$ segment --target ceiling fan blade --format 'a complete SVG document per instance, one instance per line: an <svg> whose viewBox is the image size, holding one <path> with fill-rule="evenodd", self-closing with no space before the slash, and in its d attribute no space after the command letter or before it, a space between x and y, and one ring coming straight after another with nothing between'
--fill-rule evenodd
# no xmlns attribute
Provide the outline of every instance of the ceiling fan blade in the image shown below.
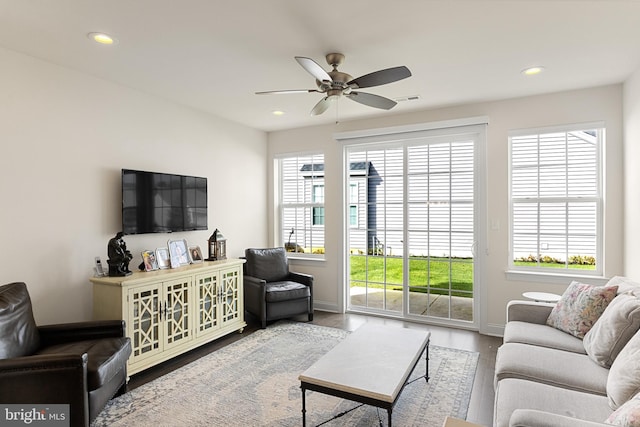
<svg viewBox="0 0 640 427"><path fill-rule="evenodd" d="M407 78L411 76L410 70L404 66L401 66L392 68L376 71L354 79L348 82L347 85L353 88L367 88L387 84Z"/></svg>
<svg viewBox="0 0 640 427"><path fill-rule="evenodd" d="M302 89L300 90L282 90L266 91L256 92L254 93L260 95L269 94L283 94L302 93L306 93L319 92L318 90L312 89Z"/></svg>
<svg viewBox="0 0 640 427"><path fill-rule="evenodd" d="M319 115L323 113L330 107L337 97L335 96L326 96L317 103L313 108L310 113L311 116Z"/></svg>
<svg viewBox="0 0 640 427"><path fill-rule="evenodd" d="M296 56L295 58L298 63L309 73L313 76L319 81L330 81L331 83L332 79L328 73L317 63L313 60L309 58Z"/></svg>
<svg viewBox="0 0 640 427"><path fill-rule="evenodd" d="M387 98L381 96L368 93L358 92L351 92L351 93L344 95L352 100L357 102L371 107L383 109L388 110L394 107L397 103L391 99Z"/></svg>

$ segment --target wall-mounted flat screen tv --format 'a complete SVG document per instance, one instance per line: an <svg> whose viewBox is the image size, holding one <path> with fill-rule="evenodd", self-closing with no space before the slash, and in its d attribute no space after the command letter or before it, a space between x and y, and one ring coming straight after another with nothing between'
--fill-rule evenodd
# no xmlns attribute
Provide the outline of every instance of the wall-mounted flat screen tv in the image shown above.
<svg viewBox="0 0 640 427"><path fill-rule="evenodd" d="M207 178L172 174L122 169L122 231L126 234L160 233L207 229Z"/></svg>

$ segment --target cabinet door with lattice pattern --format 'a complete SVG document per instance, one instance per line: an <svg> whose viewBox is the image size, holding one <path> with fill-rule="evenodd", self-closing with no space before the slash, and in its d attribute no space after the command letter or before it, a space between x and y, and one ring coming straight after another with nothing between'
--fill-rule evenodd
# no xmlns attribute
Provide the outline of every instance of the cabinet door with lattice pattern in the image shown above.
<svg viewBox="0 0 640 427"><path fill-rule="evenodd" d="M129 290L127 295L128 301L128 317L129 321L127 325L128 334L131 339L132 348L131 363L141 360L159 353L162 351L161 333L161 315L162 305L161 290L156 284L152 285L137 287Z"/></svg>
<svg viewBox="0 0 640 427"><path fill-rule="evenodd" d="M208 274L196 276L196 298L197 302L196 317L196 337L202 336L219 329L220 316L219 313L220 309L219 300L219 274L217 270Z"/></svg>
<svg viewBox="0 0 640 427"><path fill-rule="evenodd" d="M240 289L242 285L240 278L241 277L239 268L233 268L235 269L221 270L220 274L221 296L220 304L221 312L221 326L226 323L235 321L239 319L243 309L243 301L241 297L242 293Z"/></svg>
<svg viewBox="0 0 640 427"><path fill-rule="evenodd" d="M165 349L190 341L193 337L192 325L191 302L191 288L192 280L190 276L184 278L163 282L165 301L164 314L163 318L165 343Z"/></svg>

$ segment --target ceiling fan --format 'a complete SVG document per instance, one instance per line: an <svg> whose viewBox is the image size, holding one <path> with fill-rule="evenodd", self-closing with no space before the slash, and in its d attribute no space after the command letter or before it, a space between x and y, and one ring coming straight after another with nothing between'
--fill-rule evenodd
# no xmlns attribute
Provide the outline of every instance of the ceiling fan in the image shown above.
<svg viewBox="0 0 640 427"><path fill-rule="evenodd" d="M337 68L344 60L344 55L339 53L331 53L326 55L326 62L333 67L332 71L327 72L316 62L310 58L295 56L296 61L309 73L315 78L318 89L284 90L256 92L258 94L310 93L315 92L327 95L317 103L311 111L311 115L319 115L326 111L334 101L343 95L352 100L371 107L388 110L394 107L397 103L390 99L378 95L356 91L355 89L367 88L392 83L410 77L411 73L407 67L401 66L376 71L354 79L351 75L337 70Z"/></svg>

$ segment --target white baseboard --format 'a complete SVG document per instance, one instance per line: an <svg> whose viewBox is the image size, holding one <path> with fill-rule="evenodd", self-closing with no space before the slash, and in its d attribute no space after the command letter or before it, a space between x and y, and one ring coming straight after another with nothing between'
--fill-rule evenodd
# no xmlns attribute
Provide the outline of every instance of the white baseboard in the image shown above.
<svg viewBox="0 0 640 427"><path fill-rule="evenodd" d="M504 332L505 326L502 324L488 324L484 327L481 327L481 331L480 332L485 335L495 336L498 337L502 337L504 336Z"/></svg>
<svg viewBox="0 0 640 427"><path fill-rule="evenodd" d="M314 299L314 310L331 312L334 313L341 313L336 303L323 301L319 301Z"/></svg>

